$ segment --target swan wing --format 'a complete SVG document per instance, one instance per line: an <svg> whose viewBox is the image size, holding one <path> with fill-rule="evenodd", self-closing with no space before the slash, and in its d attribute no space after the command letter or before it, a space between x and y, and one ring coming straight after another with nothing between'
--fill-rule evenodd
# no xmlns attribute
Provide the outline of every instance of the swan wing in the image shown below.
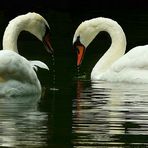
<svg viewBox="0 0 148 148"><path fill-rule="evenodd" d="M128 52L122 57L114 63L111 67L112 70L118 72L122 71L124 69L133 69L148 70L148 45L144 45L146 46L138 46L132 49Z"/></svg>
<svg viewBox="0 0 148 148"><path fill-rule="evenodd" d="M148 83L148 45L144 46L139 46L134 48L128 52L122 57L120 59L113 63L111 67L105 72L101 74L96 76L96 80L103 80L119 82L123 82L140 83Z"/></svg>
<svg viewBox="0 0 148 148"><path fill-rule="evenodd" d="M31 64L33 68L37 71L38 70L37 66L41 68L49 70L48 66L44 63L40 61L36 60L32 61L30 61Z"/></svg>
<svg viewBox="0 0 148 148"><path fill-rule="evenodd" d="M4 78L6 80L10 80L27 81L34 81L34 78L38 79L37 78L36 73L34 71L29 61L15 52L8 50L1 50L0 53L0 77Z"/></svg>

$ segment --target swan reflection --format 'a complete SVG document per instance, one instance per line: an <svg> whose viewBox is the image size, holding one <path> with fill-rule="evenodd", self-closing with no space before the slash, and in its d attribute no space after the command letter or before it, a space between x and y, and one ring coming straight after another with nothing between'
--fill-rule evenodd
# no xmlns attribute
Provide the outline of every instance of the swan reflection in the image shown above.
<svg viewBox="0 0 148 148"><path fill-rule="evenodd" d="M37 109L39 98L41 96L33 95L28 96L10 97L1 97L0 100L0 146L12 147L23 146L33 147L38 146L42 146L46 145L46 140L43 135L47 134L47 125L44 123L47 123L47 114L44 112L39 112Z"/></svg>
<svg viewBox="0 0 148 148"><path fill-rule="evenodd" d="M148 85L144 84L143 85L123 83L108 83L99 81L97 82L89 82L78 81L77 84L78 85L77 90L77 98L73 102L73 123L72 127L73 133L73 141L74 145L85 147L87 145L91 146L96 145L108 145L108 146L129 144L145 144L147 140L148 132L148 107L147 109L148 103L148 90L147 92Z"/></svg>

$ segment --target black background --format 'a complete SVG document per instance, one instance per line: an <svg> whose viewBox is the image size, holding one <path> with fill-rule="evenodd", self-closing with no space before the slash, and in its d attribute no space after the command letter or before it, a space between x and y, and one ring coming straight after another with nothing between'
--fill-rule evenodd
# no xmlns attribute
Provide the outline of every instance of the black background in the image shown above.
<svg viewBox="0 0 148 148"><path fill-rule="evenodd" d="M76 69L76 65L75 52L72 47L72 41L75 30L82 21L96 17L107 17L113 19L119 23L123 29L126 35L127 39L127 51L136 46L148 44L148 4L147 0L126 0L122 1L118 0L113 0L83 1L79 0L73 1L64 0L60 1L52 0L40 0L12 1L5 0L1 2L0 9L0 41L2 41L3 33L5 28L10 20L19 15L29 12L36 12L41 14L48 22L51 29L51 37L52 45L55 51L56 87L60 90L54 93L54 97L50 94L47 94L47 96L41 105L41 110L46 110L48 111L54 108L53 115L54 119L53 120L53 137L52 142L49 139L49 143L62 143L70 142L72 117L71 113L72 109L72 99L76 98L76 89L71 82L74 77ZM18 45L19 49L19 53L23 55L29 59L36 59L40 60L51 66L51 61L45 51L43 46L36 38L31 35L27 33L22 33L19 38ZM102 55L106 51L110 44L110 39L109 35L103 32L99 34L95 40L91 43L86 52L84 60L82 64L81 71L83 71L89 76L92 68L96 62ZM46 78L50 75L47 72L47 75L41 75L40 80L43 84L48 85L49 80ZM53 104L52 102L52 97L55 99ZM52 78L50 83L52 85ZM50 72L53 70L50 68Z"/></svg>

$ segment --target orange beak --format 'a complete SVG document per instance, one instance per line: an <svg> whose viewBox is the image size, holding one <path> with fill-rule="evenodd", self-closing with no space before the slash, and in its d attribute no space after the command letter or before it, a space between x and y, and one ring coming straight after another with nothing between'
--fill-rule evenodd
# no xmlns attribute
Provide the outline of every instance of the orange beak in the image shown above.
<svg viewBox="0 0 148 148"><path fill-rule="evenodd" d="M51 54L53 54L54 51L51 45L50 40L50 34L48 32L43 39L43 42L48 53L49 52Z"/></svg>
<svg viewBox="0 0 148 148"><path fill-rule="evenodd" d="M80 66L82 62L84 55L85 51L85 47L82 45L77 45L77 47L76 47L78 51L77 56L77 66Z"/></svg>

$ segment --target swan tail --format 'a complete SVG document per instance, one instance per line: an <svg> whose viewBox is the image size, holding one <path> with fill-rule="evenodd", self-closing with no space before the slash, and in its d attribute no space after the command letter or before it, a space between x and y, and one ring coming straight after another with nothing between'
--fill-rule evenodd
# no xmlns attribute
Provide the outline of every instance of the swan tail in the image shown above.
<svg viewBox="0 0 148 148"><path fill-rule="evenodd" d="M49 70L48 66L44 63L40 61L34 60L35 61L30 61L31 65L33 68L34 69L37 71L38 69L38 67L48 70Z"/></svg>

